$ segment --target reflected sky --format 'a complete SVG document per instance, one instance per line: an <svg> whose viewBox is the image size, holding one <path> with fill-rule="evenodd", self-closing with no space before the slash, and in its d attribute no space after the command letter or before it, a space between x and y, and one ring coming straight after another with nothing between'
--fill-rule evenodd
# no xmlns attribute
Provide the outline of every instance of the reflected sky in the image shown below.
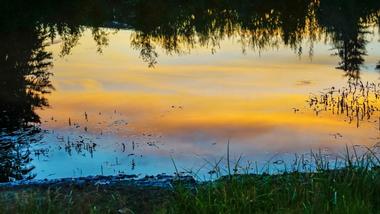
<svg viewBox="0 0 380 214"><path fill-rule="evenodd" d="M306 53L299 56L291 48L280 47L259 52L248 51L244 54L234 38L224 39L216 52L212 54L209 48L203 47L194 48L190 54L174 55L167 55L164 50L158 48L159 62L153 69L141 62L140 52L129 45L133 31L111 32L108 46L103 49L101 54L97 52L90 32L88 29L68 56L59 57L61 46L59 40L47 48L54 54L54 62L52 82L55 88L54 92L47 96L51 107L36 111L42 120L41 129L47 130L43 141L34 148L49 148L45 155L34 159L33 163L36 167L37 178L48 178L102 174L128 173L143 174L174 173L171 157L180 168L196 170L204 165L206 159L211 161L216 160L225 155L227 140L231 141L231 155L236 158L242 154L246 160L256 160L263 164L275 155L283 158L290 154L307 152L311 149L327 149L331 152L340 152L346 144L351 145L360 144L370 146L376 143L379 133L377 123L363 122L358 129L355 124L347 124L342 117L325 113L316 116L308 107L307 100L310 94L319 92L332 87L344 87L348 82L342 71L335 68L339 60L339 56L332 56L331 46L322 42L315 43L312 58ZM374 69L380 57L380 45L377 37L371 36L361 78L362 81L377 82L380 76ZM69 142L83 142L89 146L96 145L93 152L83 149L76 150L74 145L68 153ZM209 170L205 166L204 174ZM339 132L343 137L336 137Z"/></svg>

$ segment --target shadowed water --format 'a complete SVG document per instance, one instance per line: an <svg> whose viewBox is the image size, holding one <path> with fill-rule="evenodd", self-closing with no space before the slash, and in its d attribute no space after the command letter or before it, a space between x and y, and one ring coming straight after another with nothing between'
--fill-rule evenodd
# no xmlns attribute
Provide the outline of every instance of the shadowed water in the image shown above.
<svg viewBox="0 0 380 214"><path fill-rule="evenodd" d="M16 1L2 1L0 9L0 130L0 181L40 178L52 178L93 175L174 173L173 159L180 171L199 172L200 177L212 174L212 165L225 155L229 139L232 161L244 158L240 161L256 160L258 168L265 170L269 161L272 171L277 170L279 160L291 161L295 153L302 154L319 148L334 156L347 145L373 146L377 144L380 132L379 95L380 46L379 42L380 2L373 0L357 1L322 0L242 1L160 1L121 0L39 1L31 3Z"/></svg>

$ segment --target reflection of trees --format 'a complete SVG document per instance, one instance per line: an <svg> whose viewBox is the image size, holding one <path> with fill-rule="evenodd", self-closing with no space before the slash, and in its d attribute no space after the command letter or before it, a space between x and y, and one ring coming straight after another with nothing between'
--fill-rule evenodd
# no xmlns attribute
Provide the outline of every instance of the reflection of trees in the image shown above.
<svg viewBox="0 0 380 214"><path fill-rule="evenodd" d="M70 54L73 48L78 45L79 39L83 36L84 32L87 28L80 25L68 26L64 23L57 24L53 24L46 26L45 30L48 31L49 36L52 41L58 36L61 41L61 47L60 56L63 57ZM108 46L108 36L109 32L105 29L97 27L90 27L92 35L96 45L98 53L102 53L104 47Z"/></svg>
<svg viewBox="0 0 380 214"><path fill-rule="evenodd" d="M102 48L108 44L107 32L101 28L99 23L103 23L110 14L96 13L107 7L104 0L94 1L84 0L78 1L53 2L40 0L31 4L17 0L11 1L6 0L1 3L0 12L0 56L0 143L0 182L18 179L32 178L31 171L34 167L30 165L31 158L29 149L31 144L39 140L41 133L37 125L41 119L34 110L47 107L48 103L45 94L50 93L53 89L50 79L51 74L48 69L52 66L52 54L45 50L46 46L58 36L61 41L61 56L68 55L73 47L77 45L79 40L86 28L84 26L90 26L92 34L98 48L98 52L102 52Z"/></svg>
<svg viewBox="0 0 380 214"><path fill-rule="evenodd" d="M209 47L213 53L219 46L221 41L226 38L237 38L242 45L243 49L251 48L261 50L269 47L276 47L282 43L298 50L304 37L308 30L312 29L313 21L313 17L312 8L315 4L302 0L277 2L279 1L220 1L211 3L207 1L191 2L178 2L176 3L164 1L157 2L148 0L149 1L138 1L132 8L134 16L133 20L127 19L123 21L129 22L136 31L132 37L132 46L137 49L141 50L141 57L151 65L157 62L155 47L159 46L165 50L168 54L178 54L187 53L193 48L198 46Z"/></svg>
<svg viewBox="0 0 380 214"><path fill-rule="evenodd" d="M224 0L217 1L199 0L188 1L140 0L89 0L52 2L44 0L38 0L38 6L31 6L32 17L47 30L51 38L59 37L62 42L61 56L68 55L73 47L77 45L80 38L85 30L90 28L99 52L108 44L108 32L102 26L118 29L122 28L133 29L131 41L132 47L140 51L140 56L150 67L157 63L158 51L155 49L159 47L168 54L188 54L192 49L200 46L209 48L213 54L219 47L221 42L226 38L233 38L241 44L243 50L252 49L259 51L269 48L276 48L281 45L290 46L296 53L302 54L304 42L308 41L310 45L309 54L313 55L313 42L322 38L321 32L326 32L328 38L332 40L337 51L337 55L343 59L337 68L349 71L353 76L363 62L366 42L364 29L369 25L379 23L379 2L371 0L350 0L346 1L334 0L285 0L281 1L271 0L238 0L234 1Z"/></svg>
<svg viewBox="0 0 380 214"><path fill-rule="evenodd" d="M15 179L30 178L29 172L34 168L28 165L31 160L29 149L29 144L40 131L32 125L40 122L40 118L35 112L35 108L43 108L49 104L43 94L49 93L53 88L50 82L49 78L51 74L48 70L51 65L51 54L45 51L44 41L46 36L40 28L33 28L29 29L22 28L22 34L16 31L0 33L0 83L1 87L0 96L1 100L0 105L0 129L1 133L0 138L0 182Z"/></svg>
<svg viewBox="0 0 380 214"><path fill-rule="evenodd" d="M334 45L338 52L337 54L340 58L342 62L339 62L339 66L337 68L345 71L347 76L351 79L356 80L360 78L360 67L364 62L364 57L366 54L366 45L367 41L365 39L363 34L351 39L341 40L343 41L337 41Z"/></svg>
<svg viewBox="0 0 380 214"><path fill-rule="evenodd" d="M30 156L29 144L32 143L37 142L40 131L38 128L33 127L25 127L14 132L5 134L3 133L0 137L0 182L5 182L15 180L30 179L36 176L30 172L35 168L29 163L33 160Z"/></svg>
<svg viewBox="0 0 380 214"><path fill-rule="evenodd" d="M8 128L18 128L25 125L30 122L36 123L39 122L39 117L34 112L34 108L48 105L47 101L42 94L49 93L52 88L49 78L51 74L48 71L49 66L51 66L51 54L45 51L42 44L44 39L39 34L39 32L31 31L28 33L12 33L5 35L1 33L0 61L1 71L1 88L0 95L3 100L0 104L3 113L0 119L0 123Z"/></svg>
<svg viewBox="0 0 380 214"><path fill-rule="evenodd" d="M367 53L366 48L367 41L366 36L370 33L366 30L369 25L373 25L378 21L377 13L379 9L379 4L369 0L365 1L352 0L344 1L335 0L329 1L321 1L318 10L318 20L321 26L327 34L329 38L331 38L335 50L337 50L336 54L341 60L338 64L337 68L345 71L347 76L352 80L352 79L356 80L360 78L360 68L364 62L364 57Z"/></svg>
<svg viewBox="0 0 380 214"><path fill-rule="evenodd" d="M30 153L30 145L40 139L41 132L37 125L41 119L34 110L47 107L49 103L44 94L50 93L53 89L50 79L51 74L48 69L52 66L52 54L45 50L46 46L58 36L61 41L61 56L69 54L72 48L77 44L85 29L84 25L90 25L93 37L100 53L103 46L108 45L107 32L95 23L103 23L105 17L97 13L90 17L86 16L96 11L92 9L83 14L82 8L90 8L85 4L92 2L80 1L76 2L69 7L69 0L65 4L40 1L41 5L35 2L30 6L27 2L15 1L3 1L0 10L0 53L0 153L0 182L14 180L33 178ZM24 13L27 7L28 14ZM88 4L93 6L98 4ZM97 8L100 12L101 7Z"/></svg>
<svg viewBox="0 0 380 214"><path fill-rule="evenodd" d="M136 49L140 50L140 56L144 62L148 63L149 68L150 67L154 67L155 64L157 64L157 59L158 55L153 45L149 36L139 35L141 34L136 34L132 36L131 45Z"/></svg>
<svg viewBox="0 0 380 214"><path fill-rule="evenodd" d="M325 0L318 1L308 0L284 1L241 0L232 2L223 0L218 2L200 1L175 2L145 0L147 1L136 1L129 6L133 19L126 14L117 16L121 21L129 24L135 31L132 37L132 46L140 51L142 59L151 66L157 63L157 55L156 47L160 47L169 54L183 54L198 46L209 47L213 53L219 46L221 41L226 38L235 38L240 42L244 52L248 47L259 51L268 48L277 47L281 45L289 46L301 55L303 49L302 44L307 39L310 43L309 55L313 55L313 42L322 38L320 34L325 31L327 38L331 39L341 61L337 68L347 71L347 75L358 79L360 67L364 62L363 57L366 53L366 28L378 22L379 3L369 0L362 1L356 0L343 1L335 0L331 1Z"/></svg>

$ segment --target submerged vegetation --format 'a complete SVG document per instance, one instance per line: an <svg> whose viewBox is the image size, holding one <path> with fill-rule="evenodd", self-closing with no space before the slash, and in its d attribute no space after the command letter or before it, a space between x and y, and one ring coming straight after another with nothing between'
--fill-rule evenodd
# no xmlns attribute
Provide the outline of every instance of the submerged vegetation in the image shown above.
<svg viewBox="0 0 380 214"><path fill-rule="evenodd" d="M351 123L356 123L356 127L359 127L360 123L364 121L376 124L376 128L380 131L379 110L380 89L380 84L378 84L367 82L364 83L358 79L354 81L349 81L346 87L338 88L333 87L326 89L318 95L314 94L310 95L308 102L309 106L315 113L318 116L325 112L329 112L333 115L345 117L344 121Z"/></svg>
<svg viewBox="0 0 380 214"><path fill-rule="evenodd" d="M337 158L332 162L320 153L312 154L309 160L303 159L297 159L294 164L299 166L290 171L284 171L278 174L256 173L257 174L239 173L228 165L226 171L235 173L220 177L213 181L206 181L193 185L189 185L185 183L173 183L173 189L129 186L118 183L108 185L80 184L48 187L48 186L3 188L0 192L0 212L9 213L144 213L298 213L376 213L380 208L380 197L377 197L380 190L380 160L375 152L377 148L363 150L361 156L356 148L351 150L346 150L343 159ZM234 167L239 167L238 162ZM344 164L338 167L339 163Z"/></svg>

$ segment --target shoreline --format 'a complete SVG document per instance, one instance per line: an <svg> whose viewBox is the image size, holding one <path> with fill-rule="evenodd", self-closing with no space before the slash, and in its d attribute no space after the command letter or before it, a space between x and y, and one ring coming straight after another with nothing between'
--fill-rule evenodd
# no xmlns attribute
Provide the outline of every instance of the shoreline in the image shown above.
<svg viewBox="0 0 380 214"><path fill-rule="evenodd" d="M34 187L40 187L65 186L69 185L80 186L93 185L97 186L118 184L119 183L126 185L132 185L138 187L147 187L172 188L174 182L184 182L190 184L195 184L197 183L192 176L176 176L172 175L160 174L153 176L149 176L139 177L136 175L118 174L120 175L108 176L102 176L102 175L71 178L48 179L32 180L21 180L17 181L0 183L0 192L2 188Z"/></svg>

